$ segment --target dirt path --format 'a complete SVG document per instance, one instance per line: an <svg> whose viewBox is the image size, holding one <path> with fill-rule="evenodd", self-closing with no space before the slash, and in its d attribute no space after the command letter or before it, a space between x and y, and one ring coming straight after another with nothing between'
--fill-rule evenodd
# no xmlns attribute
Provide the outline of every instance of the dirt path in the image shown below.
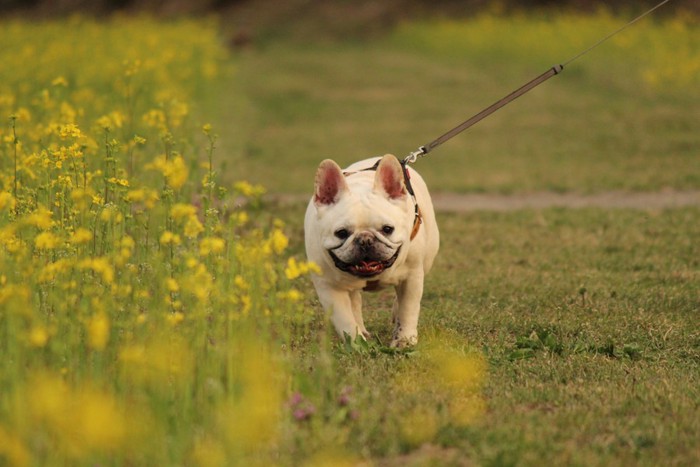
<svg viewBox="0 0 700 467"><path fill-rule="evenodd" d="M690 206L700 206L700 190L686 191L665 190L657 192L630 192L616 191L585 195L584 194L543 192L517 195L481 194L433 193L433 202L436 210L444 212L497 211L510 211L522 209L541 209L554 207L575 208L595 207L617 209L623 208L634 209L648 209L652 210ZM308 201L308 195L288 194L271 194L267 199L284 204L301 203Z"/></svg>
<svg viewBox="0 0 700 467"><path fill-rule="evenodd" d="M554 207L579 208L592 207L609 208L658 209L688 206L700 206L700 191L681 191L668 190L659 192L627 192L617 191L586 195L571 193L559 193L545 192L517 195L437 193L432 197L436 210L450 212L463 212L479 210L498 211L509 211L523 209L538 209Z"/></svg>

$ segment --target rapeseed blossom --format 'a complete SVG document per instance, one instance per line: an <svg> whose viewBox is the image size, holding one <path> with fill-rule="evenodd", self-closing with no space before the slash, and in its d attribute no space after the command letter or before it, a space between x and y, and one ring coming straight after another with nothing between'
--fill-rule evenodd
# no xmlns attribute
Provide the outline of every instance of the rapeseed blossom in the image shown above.
<svg viewBox="0 0 700 467"><path fill-rule="evenodd" d="M8 338L0 341L7 404L0 404L0 461L18 465L95 465L99 464L156 465L194 461L206 465L241 459L276 442L287 373L277 349L292 338L286 328L309 319L302 293L284 271L289 240L281 223L261 220L254 210L217 208L227 187L219 186L214 165L212 126L193 123L192 98L210 87L226 53L212 24L205 20L162 23L145 19L95 21L75 18L41 25L3 21L0 82L0 158L0 328ZM244 181L227 188L249 206L259 202L265 189ZM313 270L307 263L295 263L294 279Z"/></svg>

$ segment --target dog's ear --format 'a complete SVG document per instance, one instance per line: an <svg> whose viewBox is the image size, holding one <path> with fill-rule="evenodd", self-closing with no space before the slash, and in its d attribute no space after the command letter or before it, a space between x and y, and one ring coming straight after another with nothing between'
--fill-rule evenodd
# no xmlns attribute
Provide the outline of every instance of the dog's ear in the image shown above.
<svg viewBox="0 0 700 467"><path fill-rule="evenodd" d="M315 193L314 200L317 205L330 205L336 203L342 194L348 189L346 181L341 169L333 160L327 159L322 161L317 170L315 181Z"/></svg>
<svg viewBox="0 0 700 467"><path fill-rule="evenodd" d="M390 199L396 199L401 198L407 194L404 177L403 170L399 161L395 156L388 154L381 159L377 168L374 183L374 191L384 191Z"/></svg>

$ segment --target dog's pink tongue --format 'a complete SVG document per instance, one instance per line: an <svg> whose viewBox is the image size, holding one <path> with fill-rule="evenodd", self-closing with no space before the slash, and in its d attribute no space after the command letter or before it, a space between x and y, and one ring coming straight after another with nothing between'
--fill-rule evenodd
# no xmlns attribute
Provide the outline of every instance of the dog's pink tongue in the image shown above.
<svg viewBox="0 0 700 467"><path fill-rule="evenodd" d="M375 261L362 261L361 263L355 266L356 269L363 272L372 272L378 270L382 267L381 262Z"/></svg>

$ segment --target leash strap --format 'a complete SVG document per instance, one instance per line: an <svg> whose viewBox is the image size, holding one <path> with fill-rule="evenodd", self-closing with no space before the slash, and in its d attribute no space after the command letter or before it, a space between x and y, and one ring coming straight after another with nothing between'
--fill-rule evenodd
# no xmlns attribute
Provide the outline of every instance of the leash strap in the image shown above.
<svg viewBox="0 0 700 467"><path fill-rule="evenodd" d="M420 158L426 155L435 148L482 120L501 108L544 82L553 76L557 75L563 71L564 65L567 65L581 57L643 18L670 1L671 0L663 0L655 6L601 39L589 47L580 52L562 64L553 66L548 70L524 85L462 123L436 139L412 152L403 159L402 165L415 163Z"/></svg>

